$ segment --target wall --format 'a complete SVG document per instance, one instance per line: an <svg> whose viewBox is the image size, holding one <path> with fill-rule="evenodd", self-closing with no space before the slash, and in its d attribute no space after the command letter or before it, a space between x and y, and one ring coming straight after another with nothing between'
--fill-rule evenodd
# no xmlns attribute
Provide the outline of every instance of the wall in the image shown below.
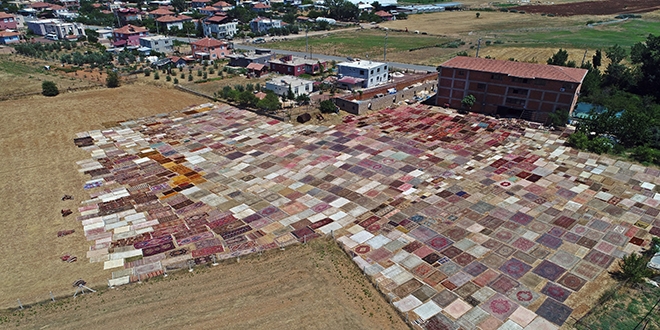
<svg viewBox="0 0 660 330"><path fill-rule="evenodd" d="M395 94L386 94L382 97L378 98L365 98L365 94L362 95L362 100L352 100L354 97L336 98L333 100L338 107L343 110L353 114L360 115L365 113L370 110L378 110L395 105L407 99L412 100L416 93L423 91L430 92L436 88L436 80L427 80L418 86L410 87L406 90L400 90ZM370 94L374 95L380 92L376 91Z"/></svg>

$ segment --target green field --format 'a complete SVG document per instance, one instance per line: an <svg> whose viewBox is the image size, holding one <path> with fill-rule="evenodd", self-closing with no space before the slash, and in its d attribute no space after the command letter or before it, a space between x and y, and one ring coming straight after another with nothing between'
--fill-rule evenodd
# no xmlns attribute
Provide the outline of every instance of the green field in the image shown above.
<svg viewBox="0 0 660 330"><path fill-rule="evenodd" d="M363 58L367 55L374 59L382 57L385 43L385 31L365 29L351 32L344 32L309 38L309 45L313 53L321 53L329 55L350 56ZM393 53L408 52L412 49L416 49L424 47L431 47L444 44L452 40L448 38L426 35L411 35L411 33L397 32L389 31L387 39L387 49L388 55ZM306 42L304 38L301 38L293 40L269 43L269 47L295 51L305 51L306 47Z"/></svg>
<svg viewBox="0 0 660 330"><path fill-rule="evenodd" d="M604 329L634 329L642 320L642 325L635 329L656 330L660 329L660 316L656 304L660 298L660 290L648 284L641 284L639 288L632 288L624 286L616 290L612 296L606 301L595 305L594 309L577 324L574 327L579 330ZM643 318L653 309L646 320ZM612 293L606 291L606 295Z"/></svg>
<svg viewBox="0 0 660 330"><path fill-rule="evenodd" d="M543 30L530 29L513 32L498 33L498 38L507 41L507 45L513 43L518 46L541 47L548 45L581 48L603 48L618 44L625 47L629 47L638 42L644 41L649 34L660 35L660 22L654 21L638 20L636 19L625 22L602 25L591 28L586 26L563 29Z"/></svg>

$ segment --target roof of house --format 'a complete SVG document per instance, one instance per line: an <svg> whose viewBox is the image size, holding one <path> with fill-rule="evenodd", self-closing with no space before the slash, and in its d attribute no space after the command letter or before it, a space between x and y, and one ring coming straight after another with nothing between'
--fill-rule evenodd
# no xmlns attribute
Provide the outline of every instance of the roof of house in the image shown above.
<svg viewBox="0 0 660 330"><path fill-rule="evenodd" d="M314 65L320 63L318 62L325 63L326 61L317 60L313 59L306 59L304 58L291 56L290 60L285 57L269 61L269 63L273 63L277 64L294 66L305 65Z"/></svg>
<svg viewBox="0 0 660 330"><path fill-rule="evenodd" d="M282 86L290 85L288 86L300 86L313 83L313 81L300 78L292 76L283 76L279 77L275 77L267 82L273 85Z"/></svg>
<svg viewBox="0 0 660 330"><path fill-rule="evenodd" d="M184 15L175 16L171 15L166 15L156 19L156 21L160 22L161 23L166 23L179 22L192 20L192 17L191 17Z"/></svg>
<svg viewBox="0 0 660 330"><path fill-rule="evenodd" d="M201 47L217 47L228 44L226 42L218 40L213 38L206 37L190 44L193 45Z"/></svg>
<svg viewBox="0 0 660 330"><path fill-rule="evenodd" d="M380 62L361 60L357 60L359 61L346 62L342 62L337 64L337 66L348 67L356 68L361 69L369 69L378 67L382 65L385 65L385 63Z"/></svg>
<svg viewBox="0 0 660 330"><path fill-rule="evenodd" d="M215 3L211 6L216 7L231 7L232 5L224 1L219 1Z"/></svg>
<svg viewBox="0 0 660 330"><path fill-rule="evenodd" d="M342 78L337 80L337 82L341 83L345 83L353 85L354 84L362 83L365 80L361 78L349 77L351 76L346 76Z"/></svg>
<svg viewBox="0 0 660 330"><path fill-rule="evenodd" d="M206 19L205 22L212 23L221 23L229 19L228 16L216 15Z"/></svg>
<svg viewBox="0 0 660 330"><path fill-rule="evenodd" d="M266 66L262 64L256 63L252 62L254 63L247 64L249 65L245 68L249 69L259 71L263 70Z"/></svg>
<svg viewBox="0 0 660 330"><path fill-rule="evenodd" d="M44 2L34 2L29 5L29 7L36 9L42 8L41 9L52 7L50 6L53 5L45 2Z"/></svg>
<svg viewBox="0 0 660 330"><path fill-rule="evenodd" d="M254 5L253 8L258 9L270 9L271 7L271 6L265 3L258 3Z"/></svg>
<svg viewBox="0 0 660 330"><path fill-rule="evenodd" d="M9 18L14 18L14 15L3 12L0 12L0 19Z"/></svg>
<svg viewBox="0 0 660 330"><path fill-rule="evenodd" d="M152 11L148 12L149 14L154 15L172 15L175 13L165 8L159 8Z"/></svg>
<svg viewBox="0 0 660 330"><path fill-rule="evenodd" d="M207 0L193 0L190 2L199 3L207 3L211 1Z"/></svg>
<svg viewBox="0 0 660 330"><path fill-rule="evenodd" d="M564 67L560 66L520 62L500 60L458 56L445 62L440 65L441 67L471 70L477 71L504 74L509 76L532 79L544 79L578 83L582 82L588 71L585 69Z"/></svg>
<svg viewBox="0 0 660 330"><path fill-rule="evenodd" d="M1 31L0 32L0 37L10 37L19 36L20 34L19 32Z"/></svg>
<svg viewBox="0 0 660 330"><path fill-rule="evenodd" d="M389 13L382 10L378 11L374 14L380 17L392 17L393 15Z"/></svg>
<svg viewBox="0 0 660 330"><path fill-rule="evenodd" d="M213 12L220 11L221 9L214 7L210 6L206 6L204 7L199 9L199 11L206 11Z"/></svg>
<svg viewBox="0 0 660 330"><path fill-rule="evenodd" d="M267 95L266 93L262 92L258 92L254 94L256 98L257 97L260 100L264 99Z"/></svg>
<svg viewBox="0 0 660 330"><path fill-rule="evenodd" d="M149 32L146 28L129 24L113 30L114 33L128 34L132 34L144 32Z"/></svg>

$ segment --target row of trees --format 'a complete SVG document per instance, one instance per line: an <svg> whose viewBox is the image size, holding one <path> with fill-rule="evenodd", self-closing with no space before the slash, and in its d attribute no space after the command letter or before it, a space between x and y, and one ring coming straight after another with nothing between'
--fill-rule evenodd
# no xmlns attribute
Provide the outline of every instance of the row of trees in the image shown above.
<svg viewBox="0 0 660 330"><path fill-rule="evenodd" d="M629 49L616 45L606 49L604 55L610 62L601 74L603 52L597 51L591 61L582 65L588 72L582 87L580 100L602 107L603 111L599 113L592 111L589 117L579 122L576 133L571 136L568 141L574 147L599 153L610 152L628 155L641 162L660 164L660 106L658 102L660 94L660 37L649 34L646 40L635 44ZM548 63L562 65L572 65L564 55L565 51L561 50L547 61Z"/></svg>
<svg viewBox="0 0 660 330"><path fill-rule="evenodd" d="M255 96L255 86L248 84L247 86L237 85L232 88L231 86L226 86L220 91L219 96L222 98L232 102L235 102L244 107L257 108L264 111L274 111L281 108L281 104L277 95L271 91L267 91L265 97L261 100Z"/></svg>
<svg viewBox="0 0 660 330"><path fill-rule="evenodd" d="M113 57L112 53L106 52L85 52L84 54L77 51L70 54L64 54L59 58L62 63L72 64L77 66L81 66L85 64L89 64L93 68L98 67L102 67L112 65Z"/></svg>

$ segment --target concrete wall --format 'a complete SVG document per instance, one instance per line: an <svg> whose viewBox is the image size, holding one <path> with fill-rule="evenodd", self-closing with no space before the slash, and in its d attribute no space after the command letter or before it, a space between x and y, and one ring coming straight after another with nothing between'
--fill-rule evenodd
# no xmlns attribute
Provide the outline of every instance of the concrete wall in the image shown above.
<svg viewBox="0 0 660 330"><path fill-rule="evenodd" d="M382 97L376 98L365 98L365 94L362 95L362 100L353 99L349 97L340 98L336 98L333 100L338 107L343 110L353 114L360 115L365 113L370 110L378 110L397 105L398 103L407 99L412 100L417 93L424 91L431 93L435 90L437 90L437 81L433 80L428 80L421 83L419 86L409 87L405 90L400 90L395 94L386 94ZM369 94L376 94L380 92L372 93Z"/></svg>

